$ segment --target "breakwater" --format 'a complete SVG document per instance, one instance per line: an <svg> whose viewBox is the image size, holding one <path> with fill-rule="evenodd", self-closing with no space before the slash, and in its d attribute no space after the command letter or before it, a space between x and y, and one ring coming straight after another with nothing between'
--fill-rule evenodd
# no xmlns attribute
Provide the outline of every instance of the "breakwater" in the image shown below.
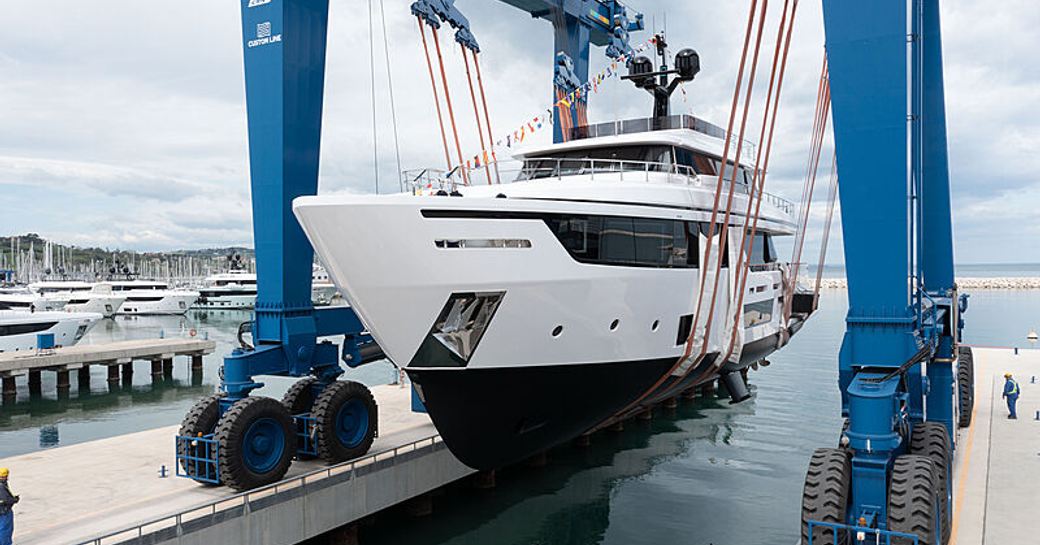
<svg viewBox="0 0 1040 545"><path fill-rule="evenodd" d="M1040 290L1040 277L966 277L956 279L958 287L962 290L992 289L997 290ZM845 289L848 281L844 278L823 278L821 282L821 289Z"/></svg>

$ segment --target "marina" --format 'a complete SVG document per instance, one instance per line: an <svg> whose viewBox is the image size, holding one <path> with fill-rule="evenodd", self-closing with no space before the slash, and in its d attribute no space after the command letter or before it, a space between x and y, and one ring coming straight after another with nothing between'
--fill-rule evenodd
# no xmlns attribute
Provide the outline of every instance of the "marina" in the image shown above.
<svg viewBox="0 0 1040 545"><path fill-rule="evenodd" d="M972 83L972 63L991 64L962 30L979 1L909 0L876 4L800 1L631 5L626 0L415 0L405 5L336 6L325 0L251 0L225 4L188 0L167 12L126 1L105 20L88 10L49 19L56 30L89 27L80 69L55 71L66 40L44 46L31 31L41 8L26 0L13 0L11 33L0 38L0 70L10 69L14 123L1 119L0 191L9 235L0 239L0 544L615 545L662 543L849 545L1028 544L1030 506L1037 502L1040 353L1035 312L1040 299L1040 256L1028 229L1036 220L1026 135L1033 113L1005 95L1028 80L1009 66ZM1002 163L1020 165L1022 184L980 172L976 158L999 153L964 129L986 124L1011 127L1001 141ZM201 21L168 48L169 15ZM92 93L78 109L62 98L75 80ZM73 125L89 118L98 136L86 139ZM983 117L963 104L1002 104ZM1002 26L1032 28L1026 16ZM1036 60L1019 51L1020 71Z"/></svg>

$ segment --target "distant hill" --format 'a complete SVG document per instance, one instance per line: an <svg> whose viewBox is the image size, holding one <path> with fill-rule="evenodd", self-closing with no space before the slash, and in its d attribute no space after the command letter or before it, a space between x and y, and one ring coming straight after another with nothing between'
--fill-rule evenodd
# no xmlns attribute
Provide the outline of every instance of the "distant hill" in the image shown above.
<svg viewBox="0 0 1040 545"><path fill-rule="evenodd" d="M238 247L229 247L171 251L167 252L140 252L109 248L83 247L59 244L45 239L36 233L0 237L0 269L17 270L19 280L25 282L46 277L59 279L64 271L64 277L90 279L108 276L114 268L118 272L125 268L147 278L187 278L205 276L228 269L228 256L239 256L249 270L255 269L255 254L252 248Z"/></svg>

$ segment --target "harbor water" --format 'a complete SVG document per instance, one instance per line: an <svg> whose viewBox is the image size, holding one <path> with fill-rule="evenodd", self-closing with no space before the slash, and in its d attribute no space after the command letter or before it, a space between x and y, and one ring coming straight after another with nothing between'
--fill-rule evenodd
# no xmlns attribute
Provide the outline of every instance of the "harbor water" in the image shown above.
<svg viewBox="0 0 1040 545"><path fill-rule="evenodd" d="M659 409L651 422L630 422L623 433L597 433L588 448L564 446L552 451L548 465L540 468L515 467L500 473L496 489L479 491L457 485L434 498L436 516L409 520L408 524L387 523L387 517L361 529L364 544L625 544L634 543L757 544L795 542L802 484L807 459L814 448L836 444L840 427L836 356L844 327L845 291L827 290L821 296L820 310L785 349L769 358L773 364L750 375L755 397L735 407L712 399L681 403L675 411ZM90 393L73 390L68 399L58 399L46 382L55 378L44 372L44 396L31 399L22 380L17 403L0 407L0 458L178 423L192 403L215 388L221 357L235 348L238 325L250 317L246 311L192 311L181 317L120 317L100 323L84 341L94 343L125 339L196 335L217 341L217 351L206 358L203 377L193 385L186 361L176 363L173 380L154 381L142 361L131 385L109 390L102 367L94 370ZM1039 325L1040 291L979 290L971 293L965 340L977 345L1030 347L1025 334ZM348 377L371 385L394 381L395 369L384 361L348 371ZM265 376L262 395L281 396L292 380Z"/></svg>

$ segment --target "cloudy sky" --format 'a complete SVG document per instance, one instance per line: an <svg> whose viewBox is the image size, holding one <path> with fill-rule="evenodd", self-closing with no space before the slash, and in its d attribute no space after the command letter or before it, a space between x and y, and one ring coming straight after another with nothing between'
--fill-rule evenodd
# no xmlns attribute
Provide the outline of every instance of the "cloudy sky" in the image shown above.
<svg viewBox="0 0 1040 545"><path fill-rule="evenodd" d="M251 243L246 129L238 1L230 0L91 0L3 0L0 57L0 234L36 232L64 243L138 249L168 249ZM958 262L1040 262L1040 83L1039 36L1040 14L1033 0L1003 0L998 7L984 0L944 0L943 7L950 141ZM395 188L398 180L378 0L374 0L378 163L374 160L367 0L332 0L320 192L374 192L377 170L383 192ZM498 1L456 0L471 21L484 52L481 58L495 132L504 133L549 105L553 55L551 26ZM725 125L748 1L634 0L628 3L646 14L647 23L667 28L672 47L694 47L701 55L703 71L672 107ZM801 2L768 189L794 200L800 193L823 41L819 0ZM442 158L429 84L416 27L405 0L384 0L403 168L439 166ZM648 115L651 106L642 92L615 80L592 99L589 117L595 121ZM454 47L446 55L465 150L479 150L458 54ZM606 63L601 49L593 49L593 69ZM832 260L841 260L839 244L833 244Z"/></svg>

